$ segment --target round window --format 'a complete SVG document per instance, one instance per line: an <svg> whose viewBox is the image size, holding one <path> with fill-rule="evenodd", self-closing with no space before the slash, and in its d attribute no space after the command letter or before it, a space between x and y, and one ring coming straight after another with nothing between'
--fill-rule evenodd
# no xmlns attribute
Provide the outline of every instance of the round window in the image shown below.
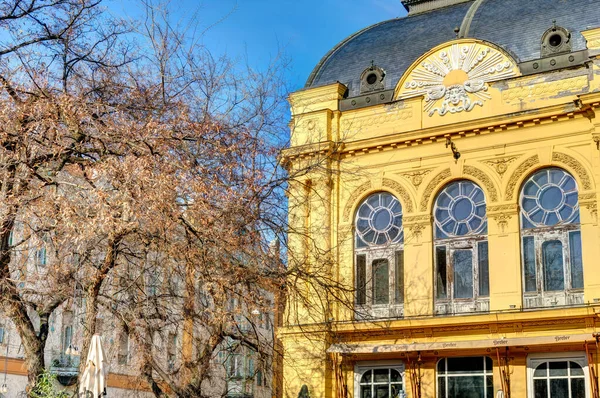
<svg viewBox="0 0 600 398"><path fill-rule="evenodd" d="M367 83L370 85L376 84L378 76L374 73L370 73L366 78Z"/></svg>
<svg viewBox="0 0 600 398"><path fill-rule="evenodd" d="M357 247L361 247L399 243L403 241L402 214L402 209L398 200L392 195L386 192L382 192L371 195L359 206L356 218L356 223Z"/></svg>
<svg viewBox="0 0 600 398"><path fill-rule="evenodd" d="M449 184L443 190L436 199L434 214L436 229L436 237L441 239L469 235L474 235L485 233L487 225L486 220L486 206L484 194L480 187L469 181L460 181Z"/></svg>
<svg viewBox="0 0 600 398"><path fill-rule="evenodd" d="M548 40L549 45L553 47L557 47L561 45L563 41L562 36L558 33L554 33L556 34L551 35Z"/></svg>
<svg viewBox="0 0 600 398"><path fill-rule="evenodd" d="M553 226L560 223L578 222L577 219L579 214L578 207L578 195L576 183L573 177L563 170L556 168L549 168L537 172L527 179L522 188L520 201L522 216L522 220L525 228L545 226Z"/></svg>

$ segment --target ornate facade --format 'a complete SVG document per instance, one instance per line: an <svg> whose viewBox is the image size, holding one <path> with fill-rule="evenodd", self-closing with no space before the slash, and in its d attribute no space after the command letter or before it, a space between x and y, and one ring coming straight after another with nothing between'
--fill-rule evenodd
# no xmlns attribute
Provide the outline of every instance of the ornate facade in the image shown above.
<svg viewBox="0 0 600 398"><path fill-rule="evenodd" d="M411 0L403 2L409 11L408 17L377 24L346 39L323 59L311 74L306 88L291 95L292 115L291 147L282 156L294 178L290 192L290 262L300 261L329 278L329 286L306 279L305 296L289 296L285 326L278 331L284 347L284 396L387 398L391 397L551 397L598 398L598 329L600 325L600 232L597 213L600 160L600 1L533 0L526 3L514 1Z"/></svg>

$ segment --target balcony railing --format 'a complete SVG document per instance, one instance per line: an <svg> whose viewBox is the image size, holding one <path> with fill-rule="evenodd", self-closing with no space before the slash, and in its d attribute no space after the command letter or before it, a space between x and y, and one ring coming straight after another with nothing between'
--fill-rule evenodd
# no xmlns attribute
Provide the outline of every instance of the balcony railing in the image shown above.
<svg viewBox="0 0 600 398"><path fill-rule="evenodd" d="M50 359L50 372L56 375L58 381L63 385L67 386L72 385L76 382L79 369L80 360L81 360L80 356L72 355L67 355L63 352L59 350L52 350Z"/></svg>

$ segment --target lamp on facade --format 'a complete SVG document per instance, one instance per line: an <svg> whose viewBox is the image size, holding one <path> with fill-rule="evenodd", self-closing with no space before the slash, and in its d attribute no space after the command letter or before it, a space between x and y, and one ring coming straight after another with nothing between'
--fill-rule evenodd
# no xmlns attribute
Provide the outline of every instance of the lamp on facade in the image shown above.
<svg viewBox="0 0 600 398"><path fill-rule="evenodd" d="M453 142L452 141L450 137L446 137L446 148L450 147L451 150L454 158L456 162L459 159L461 155L460 153L457 149L455 143Z"/></svg>

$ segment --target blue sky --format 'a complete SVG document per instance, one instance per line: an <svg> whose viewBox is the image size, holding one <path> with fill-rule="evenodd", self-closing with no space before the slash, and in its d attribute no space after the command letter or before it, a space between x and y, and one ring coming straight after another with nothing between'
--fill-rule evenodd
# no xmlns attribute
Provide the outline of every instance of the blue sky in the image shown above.
<svg viewBox="0 0 600 398"><path fill-rule="evenodd" d="M201 28L206 30L203 37L203 42L215 55L225 51L230 57L243 60L246 56L251 66L259 68L265 67L281 50L290 62L290 69L287 77L289 89L294 92L302 87L312 69L325 54L334 46L349 35L374 23L405 15L405 11L399 0L206 0L202 1L184 0L170 2L173 11L186 17L197 11L200 21ZM124 0L112 0L111 8L118 10L118 6L113 8L113 4L119 4L124 13L133 11Z"/></svg>

